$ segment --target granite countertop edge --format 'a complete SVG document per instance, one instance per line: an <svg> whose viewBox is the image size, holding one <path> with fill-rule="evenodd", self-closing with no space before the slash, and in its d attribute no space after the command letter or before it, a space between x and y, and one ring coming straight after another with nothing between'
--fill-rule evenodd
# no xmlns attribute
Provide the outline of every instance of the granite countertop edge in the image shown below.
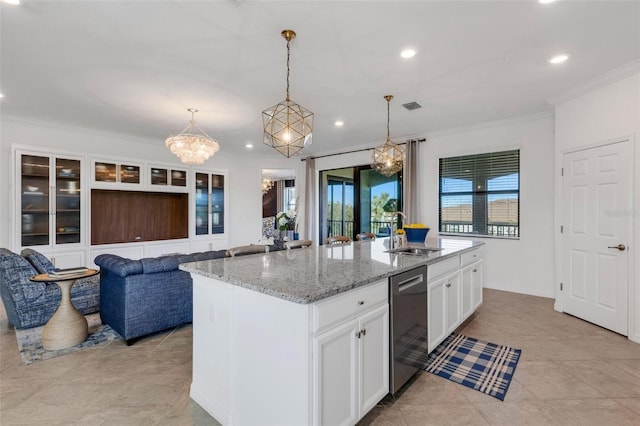
<svg viewBox="0 0 640 426"><path fill-rule="evenodd" d="M476 241L473 246L464 248L440 255L436 257L426 257L416 256L417 262L410 265L394 267L383 273L373 275L360 279L355 280L350 283L330 288L323 291L316 291L309 295L303 297L283 291L279 291L262 285L251 283L231 277L218 274L210 271L204 270L196 265L211 261L204 261L184 263L179 265L179 269L194 274L224 282L229 284L261 293L299 304L309 304L321 301L341 293L349 291L378 281L389 277L424 265L425 266L447 260L448 259L476 249L485 243ZM262 255L249 255L244 257L259 257Z"/></svg>

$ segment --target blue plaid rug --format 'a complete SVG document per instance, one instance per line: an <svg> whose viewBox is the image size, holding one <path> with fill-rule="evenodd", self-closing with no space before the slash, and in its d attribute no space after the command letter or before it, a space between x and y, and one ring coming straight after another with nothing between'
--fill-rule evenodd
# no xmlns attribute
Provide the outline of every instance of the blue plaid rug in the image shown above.
<svg viewBox="0 0 640 426"><path fill-rule="evenodd" d="M504 400L516 367L521 354L521 350L502 345L498 345L453 333L430 354L427 362L426 371L479 391L499 399Z"/></svg>

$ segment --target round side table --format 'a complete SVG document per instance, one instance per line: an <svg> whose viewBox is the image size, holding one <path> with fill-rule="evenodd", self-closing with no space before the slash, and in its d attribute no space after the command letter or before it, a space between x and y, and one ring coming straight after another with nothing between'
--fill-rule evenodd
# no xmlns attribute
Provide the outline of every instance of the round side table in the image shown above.
<svg viewBox="0 0 640 426"><path fill-rule="evenodd" d="M57 310L44 327L42 334L42 343L44 348L48 350L57 350L62 349L76 345L86 340L88 333L88 326L86 320L82 314L76 310L71 301L70 292L73 285L78 279L93 276L100 272L94 269L89 269L86 271L62 277L50 276L48 273L40 274L30 278L31 281L38 282L53 282L57 284L61 291L61 301Z"/></svg>

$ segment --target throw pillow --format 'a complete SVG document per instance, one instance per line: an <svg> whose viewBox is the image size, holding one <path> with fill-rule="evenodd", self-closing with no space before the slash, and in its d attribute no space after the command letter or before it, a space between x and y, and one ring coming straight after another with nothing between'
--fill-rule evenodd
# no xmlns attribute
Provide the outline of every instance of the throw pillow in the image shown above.
<svg viewBox="0 0 640 426"><path fill-rule="evenodd" d="M49 272L55 269L55 267L46 256L32 249L22 249L21 256L28 260L33 266L39 274Z"/></svg>

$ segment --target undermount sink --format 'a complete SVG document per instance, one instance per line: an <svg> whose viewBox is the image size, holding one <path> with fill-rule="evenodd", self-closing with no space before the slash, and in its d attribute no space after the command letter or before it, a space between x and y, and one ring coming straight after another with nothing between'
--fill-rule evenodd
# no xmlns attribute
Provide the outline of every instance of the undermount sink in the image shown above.
<svg viewBox="0 0 640 426"><path fill-rule="evenodd" d="M396 254L417 255L429 255L430 253L437 252L443 250L442 248L434 247L401 247L387 251L390 253Z"/></svg>

